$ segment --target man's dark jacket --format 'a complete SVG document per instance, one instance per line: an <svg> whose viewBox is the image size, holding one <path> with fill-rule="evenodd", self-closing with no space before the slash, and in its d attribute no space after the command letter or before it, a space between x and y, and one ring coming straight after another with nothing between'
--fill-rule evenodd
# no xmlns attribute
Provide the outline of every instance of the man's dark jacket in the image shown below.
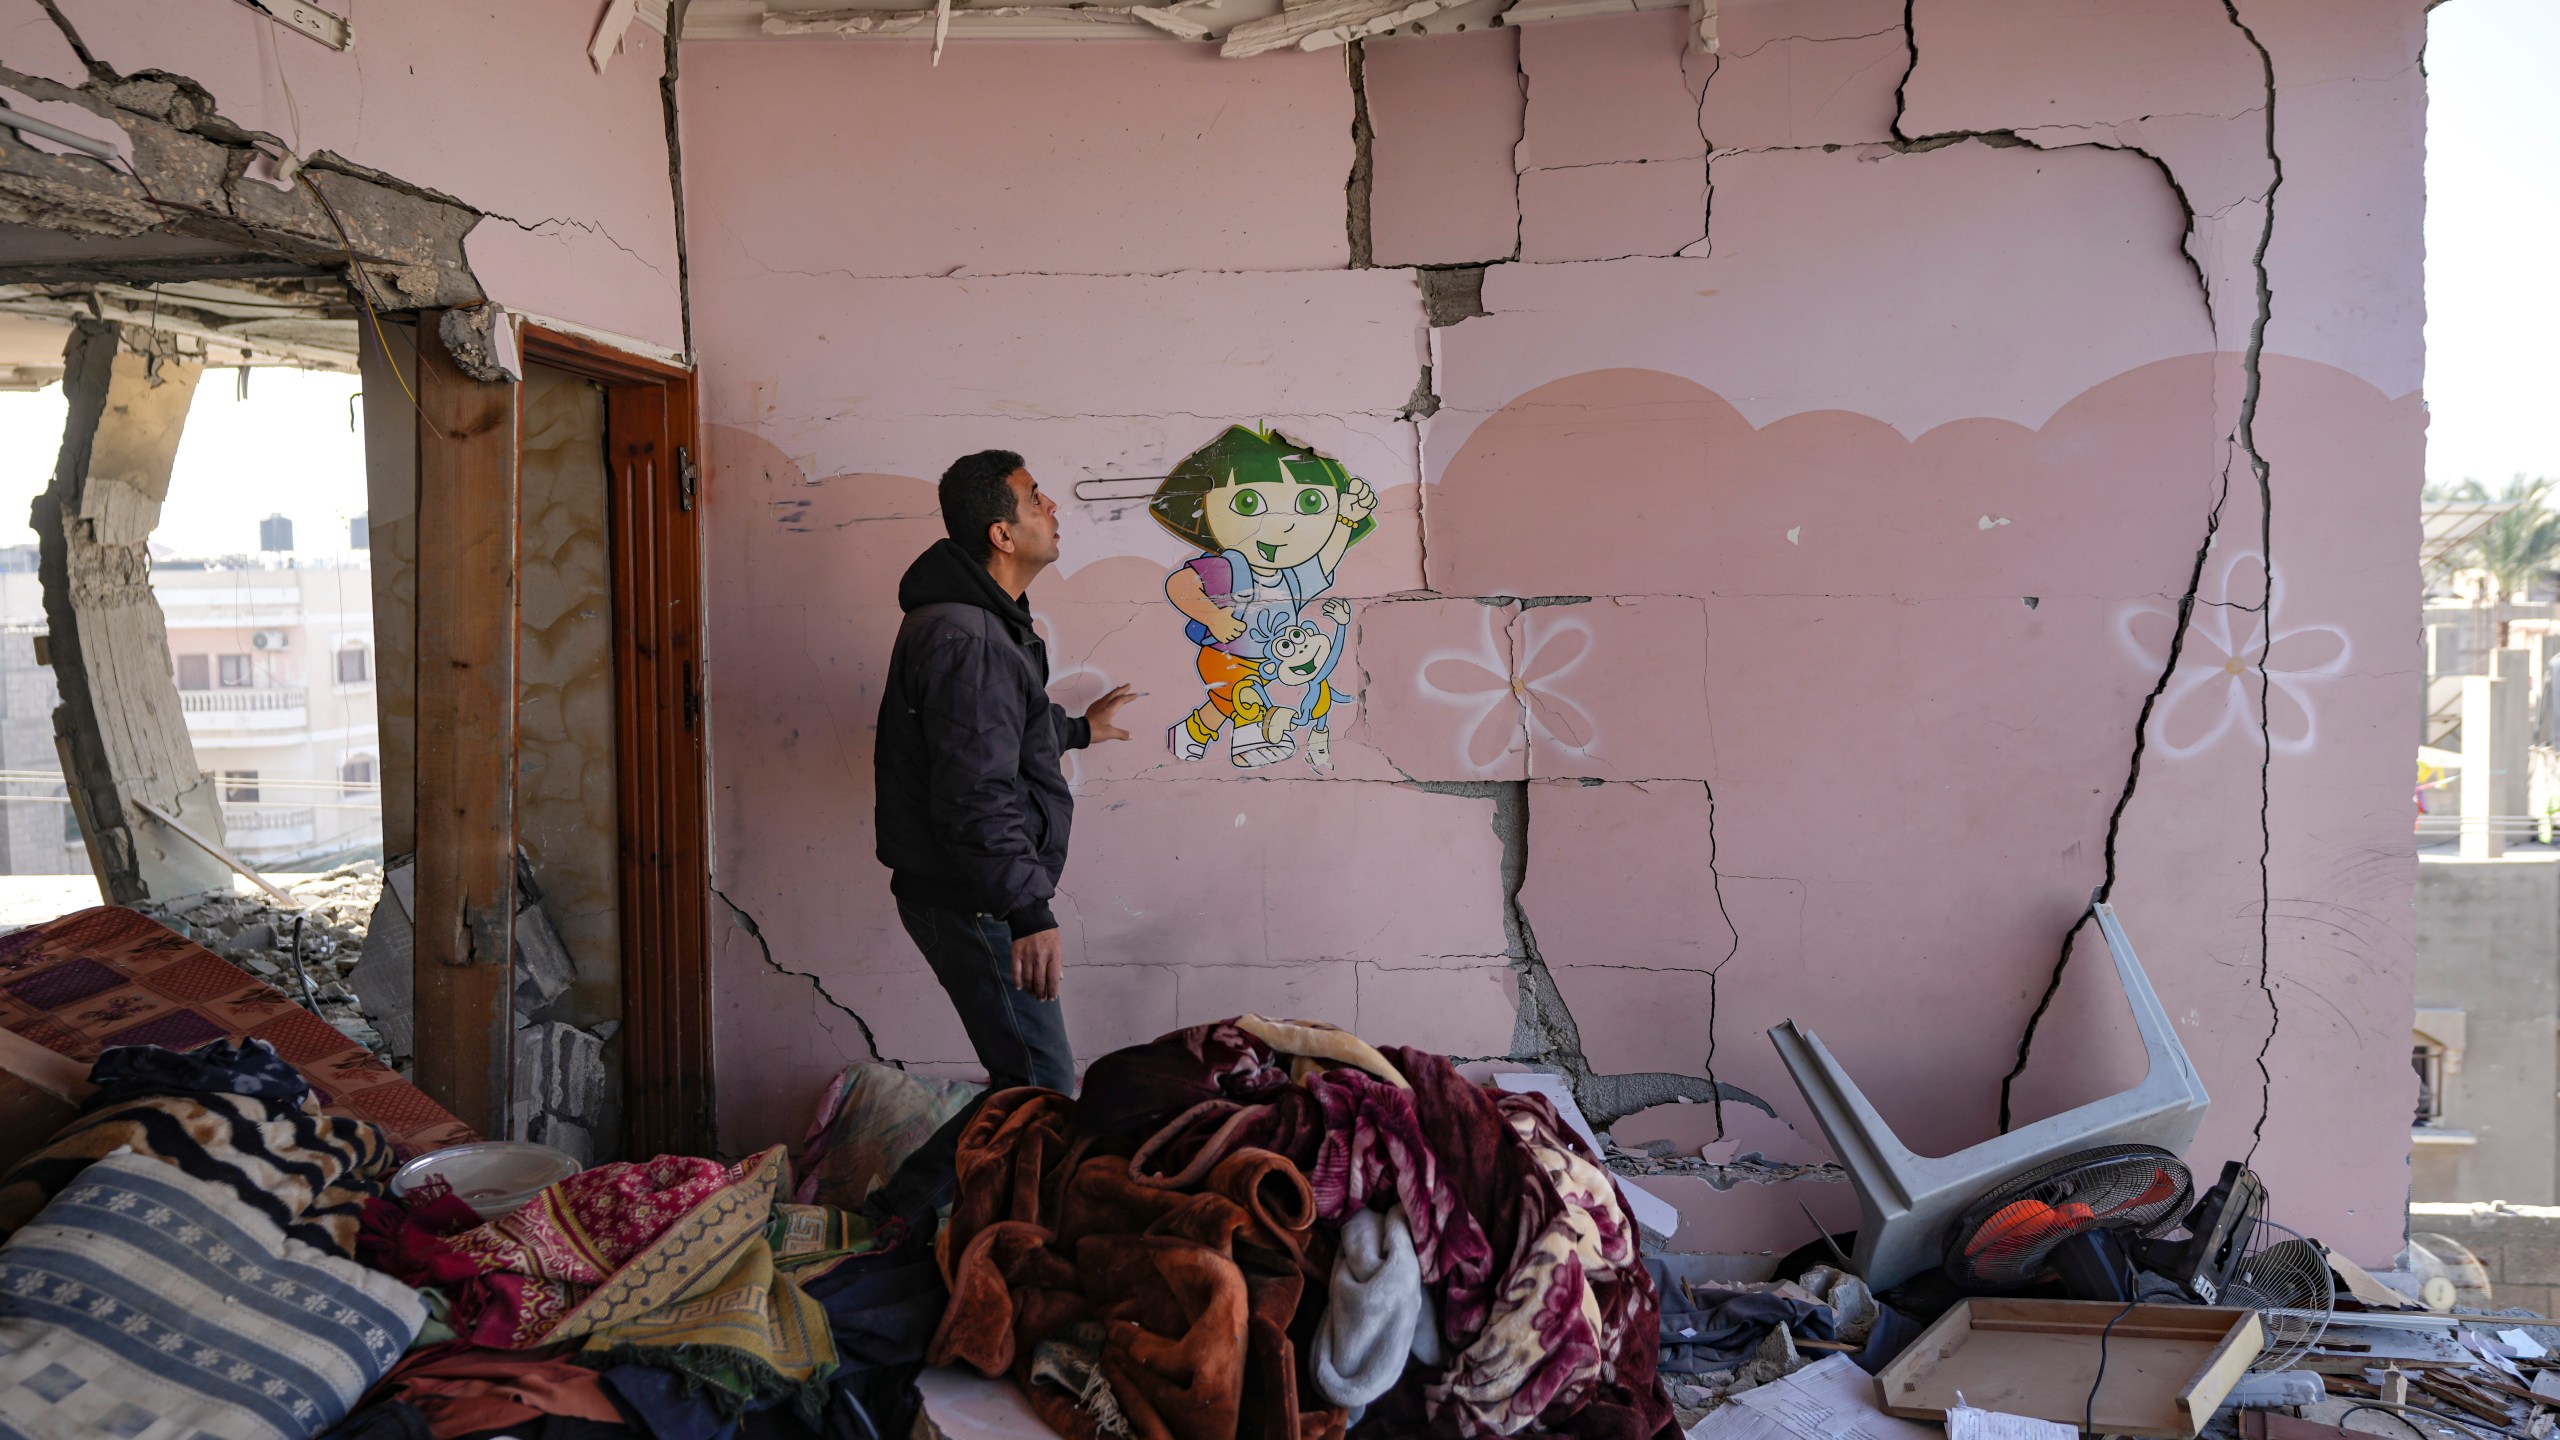
<svg viewBox="0 0 2560 1440"><path fill-rule="evenodd" d="M892 655L878 722L875 773L877 855L892 871L892 892L912 904L1004 917L1014 938L1057 928L1049 903L1066 860L1073 803L1059 763L1062 752L1087 745L1091 726L1048 700L1046 646L1035 634L1027 601L1009 596L983 567L946 538L925 551L906 571L898 591L904 617Z"/></svg>

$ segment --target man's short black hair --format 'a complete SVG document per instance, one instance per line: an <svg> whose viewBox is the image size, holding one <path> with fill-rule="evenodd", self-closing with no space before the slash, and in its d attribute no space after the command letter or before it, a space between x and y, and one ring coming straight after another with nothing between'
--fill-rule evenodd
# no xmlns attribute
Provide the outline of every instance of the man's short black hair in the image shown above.
<svg viewBox="0 0 2560 1440"><path fill-rule="evenodd" d="M988 527L997 522L1016 523L1019 519L1015 495L1009 484L1010 475L1025 468L1023 456L1011 451L987 450L960 457L945 470L938 484L939 502L948 536L972 559L983 563L993 551Z"/></svg>

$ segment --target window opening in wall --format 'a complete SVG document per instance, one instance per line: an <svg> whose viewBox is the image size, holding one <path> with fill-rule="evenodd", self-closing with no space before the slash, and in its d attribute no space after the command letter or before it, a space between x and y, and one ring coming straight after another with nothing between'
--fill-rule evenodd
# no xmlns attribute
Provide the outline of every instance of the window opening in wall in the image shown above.
<svg viewBox="0 0 2560 1440"><path fill-rule="evenodd" d="M2421 1128L2439 1125L2444 1117L2444 1051L2440 1046L2421 1040L2413 1044L2413 1067L2417 1074L2419 1086L2413 1123Z"/></svg>
<svg viewBox="0 0 2560 1440"><path fill-rule="evenodd" d="M125 317L121 354L144 353L167 382L191 390L147 556L186 737L224 848L289 888L304 876L381 858L381 795L367 495L354 303L336 276L94 286L109 318ZM61 778L52 713L60 698L52 670L36 663L33 638L47 633L35 533L18 523L52 478L70 411L61 378L71 323L93 314L87 286L0 286L0 470L19 491L0 518L0 932L98 902L62 888L93 868ZM14 887L32 876L60 877L30 891L22 907Z"/></svg>

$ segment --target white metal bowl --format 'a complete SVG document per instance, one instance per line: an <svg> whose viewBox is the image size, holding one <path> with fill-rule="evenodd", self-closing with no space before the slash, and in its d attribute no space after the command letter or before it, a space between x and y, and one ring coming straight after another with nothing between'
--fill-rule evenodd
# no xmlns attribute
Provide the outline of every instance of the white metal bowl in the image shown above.
<svg viewBox="0 0 2560 1440"><path fill-rule="evenodd" d="M412 1160L395 1173L390 1186L393 1195L402 1197L431 1178L443 1180L455 1196L471 1206L483 1220L496 1220L514 1212L547 1187L580 1172L581 1167L573 1157L541 1145L522 1141L483 1141L443 1149Z"/></svg>

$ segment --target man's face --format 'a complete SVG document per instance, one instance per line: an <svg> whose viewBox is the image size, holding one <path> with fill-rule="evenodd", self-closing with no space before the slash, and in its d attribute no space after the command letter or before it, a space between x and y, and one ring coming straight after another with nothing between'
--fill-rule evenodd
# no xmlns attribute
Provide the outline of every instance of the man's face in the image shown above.
<svg viewBox="0 0 2560 1440"><path fill-rule="evenodd" d="M1019 561L1043 566L1054 563L1060 554L1057 506L1042 492L1027 469L1014 471L1007 481L1015 502L1016 519L1008 524L1001 522L995 533L1010 539L1012 555Z"/></svg>
<svg viewBox="0 0 2560 1440"><path fill-rule="evenodd" d="M1255 569L1285 571L1315 556L1334 531L1341 493L1329 484L1282 480L1220 487L1209 491L1203 504L1204 521L1222 549L1242 551Z"/></svg>

